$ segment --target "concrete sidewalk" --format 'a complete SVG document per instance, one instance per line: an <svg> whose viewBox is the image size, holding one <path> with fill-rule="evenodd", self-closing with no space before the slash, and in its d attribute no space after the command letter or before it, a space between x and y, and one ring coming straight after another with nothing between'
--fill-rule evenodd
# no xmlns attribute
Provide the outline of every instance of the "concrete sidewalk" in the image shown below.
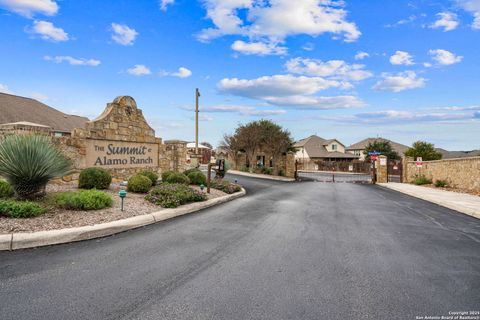
<svg viewBox="0 0 480 320"><path fill-rule="evenodd" d="M229 174L236 175L245 176L255 178L271 180L288 182L292 182L296 180L295 179L281 176L276 176L264 174L259 174L246 172L234 170L229 169L228 172Z"/></svg>
<svg viewBox="0 0 480 320"><path fill-rule="evenodd" d="M428 201L460 212L474 217L480 219L480 197L468 194L454 192L434 189L432 188L403 183L378 183L380 186L400 192L408 195Z"/></svg>

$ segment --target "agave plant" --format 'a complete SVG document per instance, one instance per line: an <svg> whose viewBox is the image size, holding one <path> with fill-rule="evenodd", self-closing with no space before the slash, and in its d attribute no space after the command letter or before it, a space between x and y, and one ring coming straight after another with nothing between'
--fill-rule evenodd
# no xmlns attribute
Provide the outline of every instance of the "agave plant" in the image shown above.
<svg viewBox="0 0 480 320"><path fill-rule="evenodd" d="M58 148L53 144L48 136L32 135L10 135L0 140L0 176L3 176L10 184L15 191L17 197L23 199L30 199L44 194L46 186L49 180L56 177L60 177L68 174L70 170L70 163Z"/></svg>

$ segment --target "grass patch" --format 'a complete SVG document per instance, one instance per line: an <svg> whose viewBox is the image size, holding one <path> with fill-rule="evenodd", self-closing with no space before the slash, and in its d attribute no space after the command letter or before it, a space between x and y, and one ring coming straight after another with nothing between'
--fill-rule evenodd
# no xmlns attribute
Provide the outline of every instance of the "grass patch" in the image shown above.
<svg viewBox="0 0 480 320"><path fill-rule="evenodd" d="M427 179L425 176L419 176L421 177L417 177L414 181L414 184L417 185L421 185L432 184L432 180L431 179Z"/></svg>
<svg viewBox="0 0 480 320"><path fill-rule="evenodd" d="M440 187L438 188L445 187L448 185L448 182L445 180L436 180L434 184L435 186L436 187Z"/></svg>

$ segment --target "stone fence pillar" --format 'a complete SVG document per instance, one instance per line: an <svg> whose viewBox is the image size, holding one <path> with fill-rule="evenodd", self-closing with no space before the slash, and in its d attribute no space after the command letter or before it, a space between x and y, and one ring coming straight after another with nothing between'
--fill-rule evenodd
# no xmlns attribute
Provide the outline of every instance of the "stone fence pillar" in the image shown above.
<svg viewBox="0 0 480 320"><path fill-rule="evenodd" d="M384 155L379 155L377 159L375 164L376 170L377 179L377 183L387 183L388 181L388 171L387 166L388 160L386 156Z"/></svg>

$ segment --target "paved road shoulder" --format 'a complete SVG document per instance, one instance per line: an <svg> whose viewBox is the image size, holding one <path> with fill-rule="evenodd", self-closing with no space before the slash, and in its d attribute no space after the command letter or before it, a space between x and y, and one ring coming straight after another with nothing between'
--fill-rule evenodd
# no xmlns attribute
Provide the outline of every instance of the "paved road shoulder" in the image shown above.
<svg viewBox="0 0 480 320"><path fill-rule="evenodd" d="M472 195L448 191L440 190L404 183L379 183L380 186L400 192L408 195L428 201L457 211L474 217L480 219L480 197Z"/></svg>

